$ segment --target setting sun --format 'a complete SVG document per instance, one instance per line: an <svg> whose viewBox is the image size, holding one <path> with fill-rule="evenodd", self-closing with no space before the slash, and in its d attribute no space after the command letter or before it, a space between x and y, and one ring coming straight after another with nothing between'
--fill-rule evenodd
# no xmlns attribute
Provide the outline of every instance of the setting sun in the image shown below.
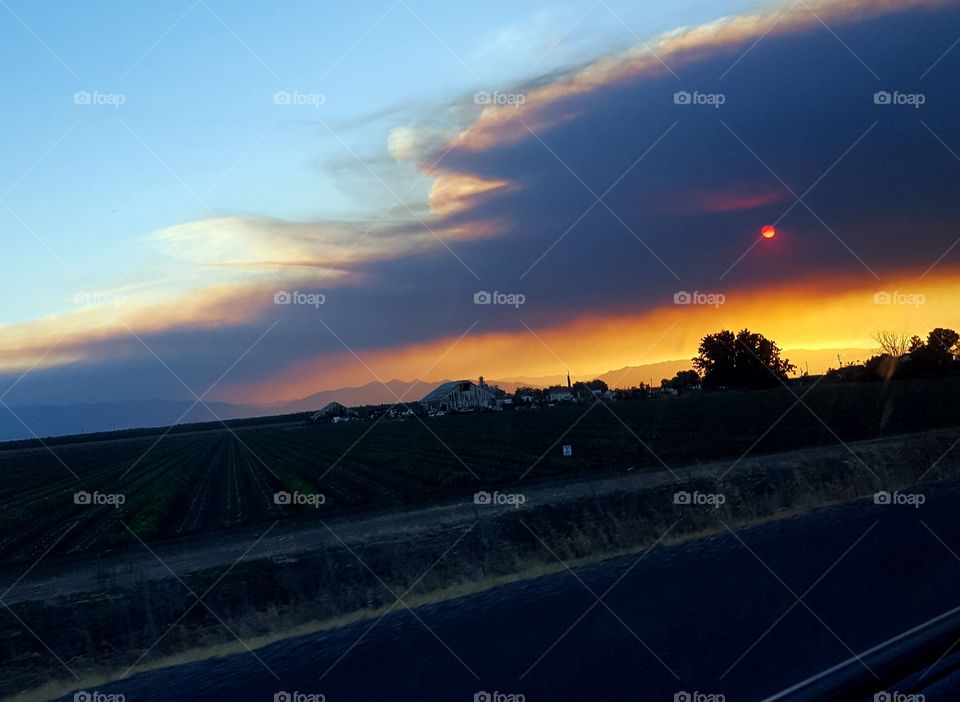
<svg viewBox="0 0 960 702"><path fill-rule="evenodd" d="M352 3L185 0L158 2L0 0L0 57L9 67L0 106L0 699L112 702L177 699L273 702L625 700L960 700L960 566L960 242L956 233L960 116L952 101L960 72L960 0L360 0Z"/></svg>

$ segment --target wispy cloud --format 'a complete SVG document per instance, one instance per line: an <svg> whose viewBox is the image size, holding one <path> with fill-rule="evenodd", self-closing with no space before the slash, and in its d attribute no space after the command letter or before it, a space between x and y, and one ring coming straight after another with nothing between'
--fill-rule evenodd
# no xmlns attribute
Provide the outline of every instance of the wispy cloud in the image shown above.
<svg viewBox="0 0 960 702"><path fill-rule="evenodd" d="M150 261L136 287L107 279L86 301L66 303L61 314L4 328L0 334L0 373L12 374L44 360L18 390L26 397L45 382L80 396L167 376L126 329L134 329L187 374L219 376L224 349L242 350L277 319L281 323L222 387L232 398L283 399L372 379L316 319L332 327L383 377L411 378L470 323L481 321L436 376L544 374L553 368L519 320L537 329L564 356L593 373L635 362L630 353L675 323L658 359L689 355L699 335L719 326L756 325L786 346L851 346L879 326L923 327L947 322L959 303L950 248L956 239L953 212L956 161L911 113L877 113L871 95L880 85L820 22L840 30L872 64L894 41L905 62L921 62L918 45L942 42L927 65L954 41L960 13L931 0L824 1L778 7L665 34L634 49L526 86L504 88L497 104L477 104L471 95L392 132L379 158L411 173L407 182L379 182L380 169L356 163L377 192L396 187L399 196L351 221L289 221L263 216L218 217L165 228L143 239ZM728 93L723 110L677 106L673 92L705 85ZM529 302L519 313L473 305L477 290L521 292ZM318 311L273 305L276 290L323 291L329 302ZM928 121L944 143L960 145L960 123L954 111L940 110ZM875 307L871 295L878 291L923 293L927 305ZM723 293L727 300L721 307L673 305L679 291ZM758 226L781 219L782 235L773 247L757 247ZM953 80L942 71L927 76L928 103ZM849 249L866 259L883 280L867 277ZM920 36L898 30L906 18L927 30ZM813 184L809 209L789 206ZM864 331L851 334L850 316L864 319ZM871 122L880 125L847 154ZM829 106L809 95L842 96ZM896 67L917 77L926 66ZM664 63L691 85L679 84ZM918 277L939 260L921 285Z"/></svg>

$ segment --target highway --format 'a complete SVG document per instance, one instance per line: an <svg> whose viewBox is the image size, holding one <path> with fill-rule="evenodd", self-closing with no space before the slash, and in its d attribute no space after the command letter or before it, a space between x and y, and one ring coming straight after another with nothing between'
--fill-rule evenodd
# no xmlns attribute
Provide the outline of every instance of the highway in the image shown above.
<svg viewBox="0 0 960 702"><path fill-rule="evenodd" d="M828 678L837 665L882 690L883 670L873 670L872 658L860 654L960 605L960 485L950 483L923 487L924 505L878 505L867 499L773 523L599 563L408 611L401 603L383 619L358 622L334 631L284 640L257 651L150 672L96 689L103 693L123 693L127 700L269 700L286 691L294 699L355 700L699 700L828 699L822 690L815 695L792 687L805 680ZM947 678L930 687L926 702L934 702L951 686ZM922 660L932 665L949 646L936 643ZM954 657L949 654L932 673L917 672L930 682ZM955 699L948 690L939 699Z"/></svg>

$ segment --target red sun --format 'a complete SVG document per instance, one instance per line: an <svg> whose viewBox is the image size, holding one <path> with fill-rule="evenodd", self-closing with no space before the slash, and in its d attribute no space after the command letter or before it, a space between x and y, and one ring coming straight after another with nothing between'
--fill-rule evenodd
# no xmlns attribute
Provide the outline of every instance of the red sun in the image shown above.
<svg viewBox="0 0 960 702"><path fill-rule="evenodd" d="M775 226L771 225L767 225L762 227L761 232L761 236L766 239L772 239L776 236L777 232Z"/></svg>

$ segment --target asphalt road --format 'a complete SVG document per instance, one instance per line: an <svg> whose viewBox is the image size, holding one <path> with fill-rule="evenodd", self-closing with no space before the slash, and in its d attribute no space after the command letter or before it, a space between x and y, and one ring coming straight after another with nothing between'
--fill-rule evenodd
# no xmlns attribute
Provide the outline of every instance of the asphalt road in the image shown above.
<svg viewBox="0 0 960 702"><path fill-rule="evenodd" d="M762 699L960 604L960 522L956 515L960 486L953 483L924 488L927 502L918 508L860 501L797 518L589 566L410 611L400 607L382 619L357 623L336 631L285 640L255 652L150 672L98 689L102 693L124 693L128 702L143 700L273 700L278 692L324 695L327 702L346 700L485 700L476 693L524 694L524 700L674 700L677 693L724 694L727 702ZM926 702L938 700L933 689Z"/></svg>

